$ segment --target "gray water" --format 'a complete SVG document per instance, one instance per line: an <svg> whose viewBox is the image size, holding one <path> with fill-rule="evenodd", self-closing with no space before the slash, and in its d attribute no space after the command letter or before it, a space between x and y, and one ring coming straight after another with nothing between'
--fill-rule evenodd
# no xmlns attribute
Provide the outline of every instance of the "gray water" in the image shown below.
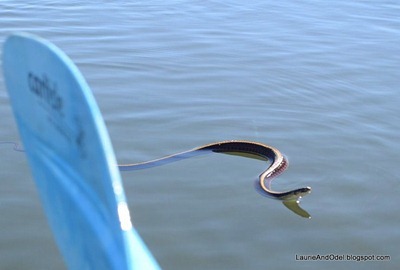
<svg viewBox="0 0 400 270"><path fill-rule="evenodd" d="M400 95L400 4L396 1L269 1L45 1L2 1L0 5L0 44L14 31L31 32L52 41L72 58L87 79L102 112L120 163L143 161L219 140L238 139L254 140L275 146L290 159L290 169L273 183L277 191L311 185L313 192L303 199L301 205L312 215L312 219L304 219L292 213L279 202L261 196L253 189L253 182L266 166L263 162L216 154L195 158L149 170L123 173L124 184L135 226L163 269L372 269L394 269L400 264L399 165ZM66 269L55 245L24 155L12 150L11 145L1 144L0 149L0 269ZM0 74L0 141L19 140L3 79ZM325 260L299 261L301 255L389 255L391 260L366 262Z"/></svg>

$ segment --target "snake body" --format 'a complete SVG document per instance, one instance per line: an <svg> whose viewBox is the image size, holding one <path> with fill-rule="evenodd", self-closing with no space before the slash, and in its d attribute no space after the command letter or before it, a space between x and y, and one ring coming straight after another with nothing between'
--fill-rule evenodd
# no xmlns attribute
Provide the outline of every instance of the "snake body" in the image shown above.
<svg viewBox="0 0 400 270"><path fill-rule="evenodd" d="M139 170L162 165L176 161L211 152L238 155L261 160L267 161L269 165L266 170L261 173L255 183L256 189L263 195L282 201L284 205L297 214L303 217L310 218L309 214L299 206L300 199L311 192L311 187L306 187L280 192L271 190L271 181L286 170L288 166L288 162L284 155L277 149L271 146L264 144L250 141L238 140L231 140L229 141L224 141L208 144L194 148L190 150L167 156L157 159L143 162L128 164L119 164L118 166L121 171ZM3 142L3 144L13 144L14 151L25 152L18 143L10 141Z"/></svg>
<svg viewBox="0 0 400 270"><path fill-rule="evenodd" d="M19 152L25 152L24 150L18 142L10 141L0 141L0 144L9 144L13 145L13 150Z"/></svg>
<svg viewBox="0 0 400 270"><path fill-rule="evenodd" d="M279 192L271 190L271 181L276 177L285 171L288 165L288 161L279 150L271 146L264 144L255 142L238 140L233 140L229 141L223 141L204 145L190 150L167 156L162 158L140 163L128 164L119 165L120 170L124 171L131 170L135 170L152 167L179 160L188 158L194 155L205 153L210 151L218 153L233 154L241 155L245 154L249 157L265 160L271 162L267 169L260 174L257 182L256 183L256 188L264 195L276 199L284 201L289 200L297 200L303 196L311 192L311 188L309 187L300 188L283 192Z"/></svg>

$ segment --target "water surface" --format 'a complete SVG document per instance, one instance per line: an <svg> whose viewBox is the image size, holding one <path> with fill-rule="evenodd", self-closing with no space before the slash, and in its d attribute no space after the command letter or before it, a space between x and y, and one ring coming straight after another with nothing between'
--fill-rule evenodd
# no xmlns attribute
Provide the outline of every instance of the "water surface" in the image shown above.
<svg viewBox="0 0 400 270"><path fill-rule="evenodd" d="M265 167L264 163L222 155L208 155L145 171L122 173L134 224L163 269L335 269L392 269L400 263L398 248L400 241L398 206L400 189L398 167L399 162L400 98L398 93L400 56L400 5L395 1L254 1L247 3L240 1L156 1L114 2L42 1L38 4L27 1L4 1L0 2L0 44L14 31L31 32L50 40L66 52L79 67L92 89L106 122L119 163L137 162L188 149L205 143L230 139L254 140L275 146L287 155L290 161L289 170L273 183L277 191L311 185L313 192L303 199L302 206L312 214L312 220L302 219L286 209L281 203L261 197L253 188L253 182ZM0 269L65 269L48 226L24 156L0 144ZM0 140L19 140L3 80L0 75ZM383 262L358 262L296 261L296 255L313 255L317 254L390 255L392 260Z"/></svg>

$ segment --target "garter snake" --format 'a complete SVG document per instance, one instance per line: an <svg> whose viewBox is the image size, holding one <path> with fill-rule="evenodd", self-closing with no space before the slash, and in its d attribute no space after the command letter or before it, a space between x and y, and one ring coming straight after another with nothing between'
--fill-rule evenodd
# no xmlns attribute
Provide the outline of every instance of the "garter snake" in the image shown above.
<svg viewBox="0 0 400 270"><path fill-rule="evenodd" d="M129 164L119 164L118 166L121 171L139 170L162 165L168 163L188 158L193 156L210 152L238 155L245 156L251 158L260 159L269 162L267 169L260 174L255 184L256 189L263 195L275 199L282 201L284 205L297 214L303 217L310 218L310 216L304 209L300 208L299 203L300 199L311 192L311 188L307 187L299 188L287 191L280 192L271 190L271 181L286 170L288 166L288 162L284 155L277 149L268 145L256 142L241 140L232 140L228 141L224 141L208 144L194 148L190 150L178 153L149 161ZM24 151L17 142L8 141L3 143L13 144L15 151Z"/></svg>
<svg viewBox="0 0 400 270"><path fill-rule="evenodd" d="M224 141L208 144L194 148L190 150L167 156L157 159L145 162L130 164L124 164L118 165L121 171L137 170L161 165L172 162L188 158L192 156L204 153L208 151L219 153L238 155L243 155L252 158L264 160L269 162L267 169L260 174L255 184L256 189L263 195L282 201L285 206L300 216L310 218L309 214L299 206L299 200L304 196L311 192L310 186L282 192L274 191L271 188L271 181L276 177L285 171L288 166L288 162L284 155L277 149L271 146L264 144L250 141L238 140L231 140L229 141Z"/></svg>

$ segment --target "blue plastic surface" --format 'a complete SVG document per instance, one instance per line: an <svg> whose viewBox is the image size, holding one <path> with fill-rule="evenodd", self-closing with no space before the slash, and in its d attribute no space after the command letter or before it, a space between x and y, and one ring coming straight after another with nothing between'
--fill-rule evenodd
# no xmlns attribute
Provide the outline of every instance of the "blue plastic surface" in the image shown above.
<svg viewBox="0 0 400 270"><path fill-rule="evenodd" d="M54 45L38 37L26 34L17 34L9 37L5 43L3 53L3 66L5 80L18 128L43 205L57 243L69 269L119 269L160 269L132 225L119 172L110 140L103 119L89 87L78 69L66 55Z"/></svg>

